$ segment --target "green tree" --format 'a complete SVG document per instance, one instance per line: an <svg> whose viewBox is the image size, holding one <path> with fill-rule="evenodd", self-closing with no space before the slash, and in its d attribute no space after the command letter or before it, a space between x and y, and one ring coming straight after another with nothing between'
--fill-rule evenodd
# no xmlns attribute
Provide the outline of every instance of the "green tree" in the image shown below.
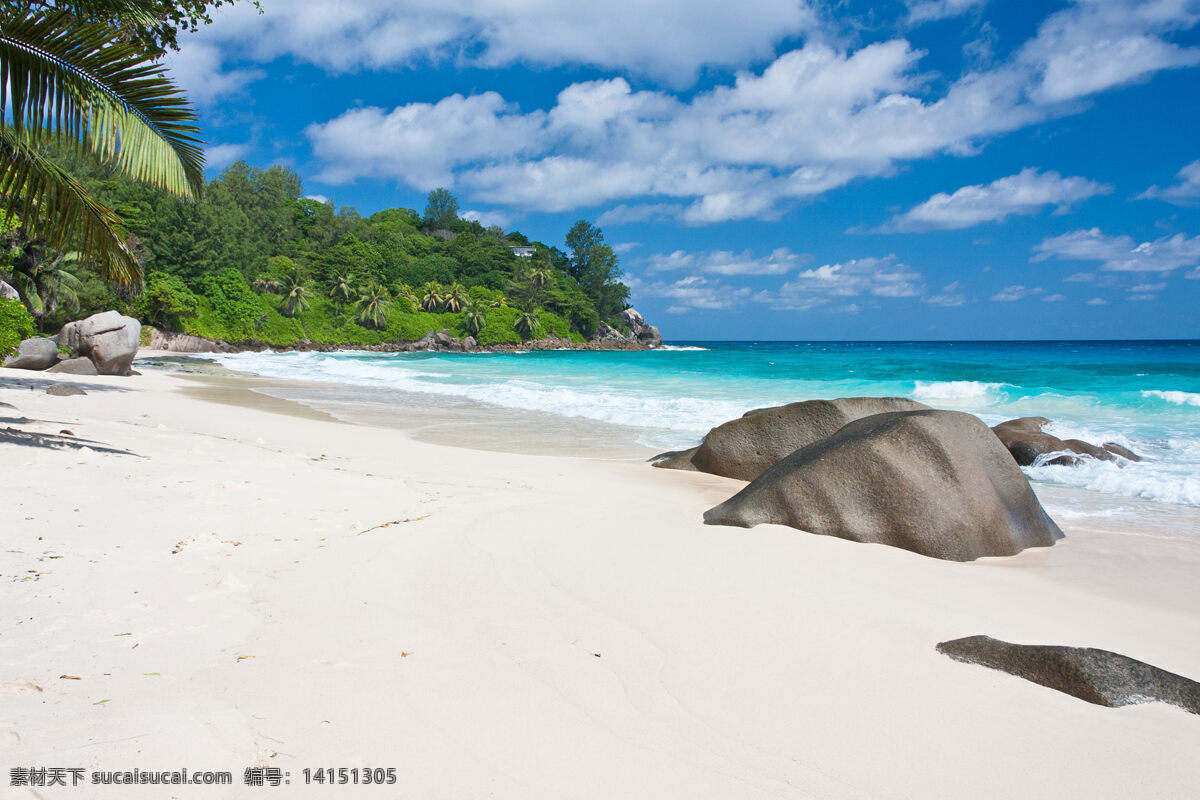
<svg viewBox="0 0 1200 800"><path fill-rule="evenodd" d="M77 250L115 283L139 283L142 269L126 242L122 222L114 211L96 200L76 178L44 153L45 145L65 142L136 179L183 196L196 196L202 189L203 154L194 110L153 59L157 53L138 41L137 30L165 41L171 20L153 17L165 4L148 0L64 0L55 3L17 2L0 6L0 61L3 65L0 108L0 210L21 219L32 239L42 239L58 251ZM133 26L134 36L122 32L122 26Z"/></svg>
<svg viewBox="0 0 1200 800"><path fill-rule="evenodd" d="M23 304L18 300L6 298L0 298L0 360L14 352L21 341L32 336L35 328L33 319Z"/></svg>
<svg viewBox="0 0 1200 800"><path fill-rule="evenodd" d="M387 326L386 312L391 300L387 289L377 284L371 284L362 293L358 302L358 315L359 323L366 327L379 330Z"/></svg>
<svg viewBox="0 0 1200 800"><path fill-rule="evenodd" d="M334 277L329 293L330 297L339 313L344 305L349 304L353 299L355 295L355 291L352 280L349 275L344 274Z"/></svg>
<svg viewBox="0 0 1200 800"><path fill-rule="evenodd" d="M609 319L626 307L629 292L628 287L618 281L621 275L616 255L610 246L605 243L601 229L581 219L568 232L566 242L571 251L571 258L567 268L567 274L574 278L591 300L601 318Z"/></svg>
<svg viewBox="0 0 1200 800"><path fill-rule="evenodd" d="M540 328L538 316L535 311L527 310L521 313L515 320L514 327L518 334L520 334L523 340L527 340L535 338Z"/></svg>
<svg viewBox="0 0 1200 800"><path fill-rule="evenodd" d="M428 312L435 312L441 309L445 301L443 286L434 282L428 282L421 289L421 309Z"/></svg>
<svg viewBox="0 0 1200 800"><path fill-rule="evenodd" d="M446 228L458 221L458 202L454 195L445 188L439 188L430 192L427 198L427 203L424 215L424 223L431 228Z"/></svg>
<svg viewBox="0 0 1200 800"><path fill-rule="evenodd" d="M145 290L136 303L134 311L143 319L160 328L170 330L179 330L182 319L196 316L198 299L188 288L178 276L160 272L151 272L147 277Z"/></svg>
<svg viewBox="0 0 1200 800"><path fill-rule="evenodd" d="M298 272L292 272L281 281L281 288L282 296L280 302L280 313L288 317L293 317L298 313L302 313L308 309L308 298L310 294L310 290Z"/></svg>
<svg viewBox="0 0 1200 800"><path fill-rule="evenodd" d="M463 326L473 336L477 335L485 327L487 320L485 307L473 301L468 303L464 307Z"/></svg>
<svg viewBox="0 0 1200 800"><path fill-rule="evenodd" d="M446 290L442 298L442 305L447 312L457 313L462 309L467 299L467 291L463 285L456 282Z"/></svg>

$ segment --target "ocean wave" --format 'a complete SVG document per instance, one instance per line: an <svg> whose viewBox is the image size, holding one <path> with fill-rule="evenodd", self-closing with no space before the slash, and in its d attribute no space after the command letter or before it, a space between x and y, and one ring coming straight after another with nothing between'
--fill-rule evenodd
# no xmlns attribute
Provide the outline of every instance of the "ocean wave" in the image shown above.
<svg viewBox="0 0 1200 800"><path fill-rule="evenodd" d="M347 358L318 353L275 353L210 354L211 358L226 366L272 378L353 384L391 390L459 398L515 410L541 412L677 434L697 440L712 427L745 413L755 404L723 399L665 395L596 383L569 386L526 379L472 377L414 368L412 364L429 363L390 355Z"/></svg>
<svg viewBox="0 0 1200 800"><path fill-rule="evenodd" d="M1142 398L1157 398L1172 404L1177 405L1195 406L1200 407L1200 393L1195 393L1173 390L1146 390L1141 392Z"/></svg>
<svg viewBox="0 0 1200 800"><path fill-rule="evenodd" d="M981 403L992 404L1003 401L1004 397L1003 389L1007 384L997 383L989 383L965 380L957 381L923 381L917 380L911 394L913 399L930 404L972 405Z"/></svg>
<svg viewBox="0 0 1200 800"><path fill-rule="evenodd" d="M694 346L661 345L653 350L652 352L707 352L709 348Z"/></svg>
<svg viewBox="0 0 1200 800"><path fill-rule="evenodd" d="M1106 462L1085 458L1075 466L1044 466L1023 468L1028 477L1042 483L1086 489L1103 493L1185 505L1200 506L1200 476L1184 465L1171 466L1160 463L1136 463Z"/></svg>

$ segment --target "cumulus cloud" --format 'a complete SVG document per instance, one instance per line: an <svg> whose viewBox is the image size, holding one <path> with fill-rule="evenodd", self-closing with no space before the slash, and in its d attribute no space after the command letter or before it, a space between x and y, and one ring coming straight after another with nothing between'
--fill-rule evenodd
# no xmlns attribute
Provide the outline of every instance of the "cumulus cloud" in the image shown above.
<svg viewBox="0 0 1200 800"><path fill-rule="evenodd" d="M909 22L918 23L959 16L979 10L986 4L987 0L907 0Z"/></svg>
<svg viewBox="0 0 1200 800"><path fill-rule="evenodd" d="M486 227L496 226L502 228L506 228L512 223L512 217L503 211L491 210L465 210L459 216L464 220L477 222Z"/></svg>
<svg viewBox="0 0 1200 800"><path fill-rule="evenodd" d="M203 41L219 41L228 48L263 61L285 55L335 72L400 68L421 63L455 62L485 67L502 67L520 63L540 66L585 65L628 71L681 86L690 82L704 65L736 68L771 56L778 41L814 30L820 19L807 0L744 0L736 4L718 0L611 0L606 3L566 3L555 0L419 0L356 0L352 3L323 0L280 0L265 3L267 13L259 16L253 8L240 6L218 12Z"/></svg>
<svg viewBox="0 0 1200 800"><path fill-rule="evenodd" d="M211 171L218 171L238 160L244 158L249 152L251 148L250 143L227 143L208 146L205 150L205 164L207 169Z"/></svg>
<svg viewBox="0 0 1200 800"><path fill-rule="evenodd" d="M657 89L634 90L623 77L575 83L564 89L550 108L523 111L493 92L387 109L355 109L307 129L315 157L325 166L320 179L337 184L361 178L390 178L422 190L454 183L483 203L549 212L618 204L602 220L611 223L670 218L693 224L777 216L788 201L820 195L858 178L887 175L901 163L942 153L972 154L989 137L1080 109L1080 98L1147 77L1156 71L1200 62L1200 48L1181 48L1167 39L1172 32L1197 23L1183 0L1155 0L1132 7L1124 0L1081 0L1044 20L1034 37L997 67L966 73L934 93L918 67L923 54L901 38L843 51L815 38L799 48L783 53L761 71L740 71L731 83L684 96ZM897 225L957 226L1073 203L1106 190L1092 181L1030 170L999 181L932 198Z"/></svg>
<svg viewBox="0 0 1200 800"><path fill-rule="evenodd" d="M671 301L667 311L674 314L695 310L728 310L743 304L751 297L752 291L747 287L736 287L698 275L691 275L672 282L658 281L647 282L637 278L629 280L632 296L640 298L664 298Z"/></svg>
<svg viewBox="0 0 1200 800"><path fill-rule="evenodd" d="M774 310L810 310L825 306L830 310L851 311L847 305L830 306L831 303L846 302L846 298L867 297L896 298L916 297L924 293L921 273L897 260L893 254L883 258L871 258L855 259L801 271L794 279L786 282L776 291L763 291L756 294L754 300L764 303Z"/></svg>
<svg viewBox="0 0 1200 800"><path fill-rule="evenodd" d="M1100 269L1113 272L1158 272L1167 273L1183 267L1193 267L1200 263L1200 235L1189 238L1182 233L1138 244L1128 235L1106 236L1098 227L1047 238L1035 246L1033 261L1052 259L1104 262ZM1078 281L1083 279L1077 276L1071 276Z"/></svg>
<svg viewBox="0 0 1200 800"><path fill-rule="evenodd" d="M1100 297L1096 297L1091 299L1087 301L1086 305L1097 306L1101 306L1108 305L1108 301Z"/></svg>
<svg viewBox="0 0 1200 800"><path fill-rule="evenodd" d="M766 257L756 257L749 249L739 253L722 250L706 252L689 252L678 250L668 254L656 254L646 258L646 270L651 273L679 270L686 270L690 272L724 275L782 275L799 268L810 258L806 255L794 253L789 248L778 248Z"/></svg>
<svg viewBox="0 0 1200 800"><path fill-rule="evenodd" d="M938 306L949 307L962 306L966 301L966 297L962 290L961 283L957 280L943 287L940 293L932 295L923 299L924 302Z"/></svg>
<svg viewBox="0 0 1200 800"><path fill-rule="evenodd" d="M1154 185L1138 196L1138 199L1160 199L1180 206L1192 206L1200 204L1200 159L1190 163L1180 170L1175 183L1163 189Z"/></svg>
<svg viewBox="0 0 1200 800"><path fill-rule="evenodd" d="M174 82L183 89L190 100L198 106L208 106L221 99L237 95L251 83L264 77L265 72L259 68L225 69L222 65L223 54L216 44L188 40L180 51L168 54L164 61Z"/></svg>
<svg viewBox="0 0 1200 800"><path fill-rule="evenodd" d="M1030 288L1023 285L1011 285L1001 290L990 299L995 302L1015 302L1026 298L1030 296L1044 293L1044 289L1039 287Z"/></svg>
<svg viewBox="0 0 1200 800"><path fill-rule="evenodd" d="M1019 173L982 185L965 186L950 194L939 193L882 226L881 231L907 232L962 229L986 222L1000 222L1012 215L1035 215L1047 206L1054 206L1063 213L1073 205L1094 196L1111 192L1112 187L1081 177L1063 177L1057 172L1040 173L1036 168L1026 168Z"/></svg>

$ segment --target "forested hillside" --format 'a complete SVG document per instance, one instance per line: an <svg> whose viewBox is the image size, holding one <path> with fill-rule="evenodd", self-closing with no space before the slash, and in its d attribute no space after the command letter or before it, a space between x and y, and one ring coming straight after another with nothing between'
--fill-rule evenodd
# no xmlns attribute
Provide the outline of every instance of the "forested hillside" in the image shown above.
<svg viewBox="0 0 1200 800"><path fill-rule="evenodd" d="M54 252L24 238L18 221L10 222L4 234L9 262L0 268L20 292L42 331L52 331L67 321L102 310L118 309L157 327L225 341L290 346L307 341L343 345L368 345L419 338L427 332L448 329L456 336L473 335L480 345L511 343L552 335L578 342L592 335L605 322L621 328L616 316L626 305L629 289L621 283L617 259L598 228L580 220L566 236L569 253L511 232L460 219L455 197L442 188L430 193L426 210L388 209L363 218L354 208L305 198L299 175L279 165L263 170L238 162L207 184L202 200L187 200L137 183L66 154L63 158L93 194L120 214L145 277L141 288L117 290L71 253Z"/></svg>

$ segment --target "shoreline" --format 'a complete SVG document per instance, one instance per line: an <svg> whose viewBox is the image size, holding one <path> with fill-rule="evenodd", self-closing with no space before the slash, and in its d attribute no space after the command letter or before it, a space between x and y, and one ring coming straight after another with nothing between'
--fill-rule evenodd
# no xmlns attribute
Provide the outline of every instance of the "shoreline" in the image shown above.
<svg viewBox="0 0 1200 800"><path fill-rule="evenodd" d="M187 767L241 772L246 766L278 766L292 773L289 797L328 796L329 790L296 785L300 769L321 766L398 767L399 786L356 790L383 798L406 792L425 797L866 797L973 796L1183 796L1200 780L1192 754L1200 737L1196 716L1158 703L1109 710L937 654L936 642L979 633L1016 642L1103 647L1200 679L1200 542L1105 529L1102 519L1062 519L1067 540L1014 557L956 564L767 525L745 530L702 525L700 514L740 485L726 478L661 470L630 461L488 452L429 444L392 427L341 423L267 401L256 407L214 403L188 390L193 381L157 372L134 378L61 378L89 389L88 396L57 398L27 389L61 377L0 369L0 415L38 420L21 428L52 435L61 430L136 456L4 445L11 468L0 519L9 536L0 571L11 599L0 640L5 707L0 733L9 762L107 769ZM180 787L179 797L243 797L241 785L226 793L214 787ZM128 797L126 790L98 789L96 797Z"/></svg>

